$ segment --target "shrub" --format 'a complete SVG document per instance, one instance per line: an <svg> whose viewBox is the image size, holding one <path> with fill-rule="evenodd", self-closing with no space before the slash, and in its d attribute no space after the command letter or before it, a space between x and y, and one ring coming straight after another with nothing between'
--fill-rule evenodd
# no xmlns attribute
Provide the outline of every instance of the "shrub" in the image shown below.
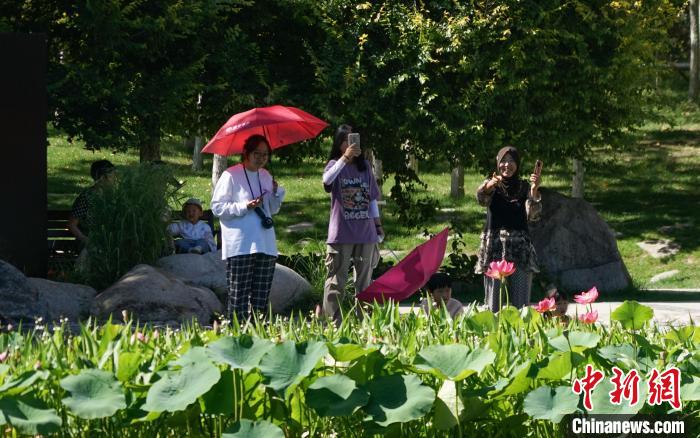
<svg viewBox="0 0 700 438"><path fill-rule="evenodd" d="M173 204L177 204L175 180L170 169L161 165L155 165L148 163L120 169L116 183L96 193L90 212L92 223L87 248L87 258L84 264L82 275L87 283L98 289L106 288L138 263L152 264L160 257L169 252L170 239L166 229L166 222L169 218L169 201Z"/></svg>

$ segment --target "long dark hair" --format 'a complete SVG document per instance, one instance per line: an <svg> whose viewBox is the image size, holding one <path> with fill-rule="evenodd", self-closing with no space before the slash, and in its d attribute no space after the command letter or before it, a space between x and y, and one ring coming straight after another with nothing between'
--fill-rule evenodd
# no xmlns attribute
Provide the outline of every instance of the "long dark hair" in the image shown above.
<svg viewBox="0 0 700 438"><path fill-rule="evenodd" d="M269 143L264 135L255 134L248 137L245 141L243 147L242 157L242 161L252 153L258 146L262 142L266 143L268 154L268 160L266 164L270 164L272 157L272 149Z"/></svg>
<svg viewBox="0 0 700 438"><path fill-rule="evenodd" d="M352 127L346 124L342 124L337 129L335 133L333 142L329 156L329 160L338 160L342 156L341 145L347 140L348 136L352 131ZM367 165L363 152L360 156L354 157L350 164L354 164L361 173L367 170Z"/></svg>

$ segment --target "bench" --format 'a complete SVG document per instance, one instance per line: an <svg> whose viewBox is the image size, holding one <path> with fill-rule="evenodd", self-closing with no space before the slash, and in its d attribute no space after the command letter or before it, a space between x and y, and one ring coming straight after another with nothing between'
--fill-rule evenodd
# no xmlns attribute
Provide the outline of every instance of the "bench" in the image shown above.
<svg viewBox="0 0 700 438"><path fill-rule="evenodd" d="M80 247L79 243L68 228L68 222L70 215L70 210L47 210L47 233L48 255L49 262L74 261L78 256L80 252Z"/></svg>
<svg viewBox="0 0 700 438"><path fill-rule="evenodd" d="M68 222L70 215L70 210L47 210L47 233L48 255L49 265L64 262L74 262L77 258L80 252L81 248L79 243L68 228ZM215 216L211 210L204 210L202 219L209 224L213 231L215 239L217 243L217 248L221 248L221 234L220 230L215 223ZM181 211L172 212L176 221L181 218Z"/></svg>

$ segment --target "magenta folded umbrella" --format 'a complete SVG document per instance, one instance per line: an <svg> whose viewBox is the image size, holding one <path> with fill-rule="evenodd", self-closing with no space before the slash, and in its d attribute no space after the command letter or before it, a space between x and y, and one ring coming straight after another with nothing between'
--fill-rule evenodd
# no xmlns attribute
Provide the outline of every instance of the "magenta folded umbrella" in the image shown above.
<svg viewBox="0 0 700 438"><path fill-rule="evenodd" d="M449 228L445 228L431 239L415 248L396 265L391 268L373 282L356 297L360 300L369 302L374 301L382 303L390 299L396 301L404 300L420 289L439 268L443 260L446 248Z"/></svg>

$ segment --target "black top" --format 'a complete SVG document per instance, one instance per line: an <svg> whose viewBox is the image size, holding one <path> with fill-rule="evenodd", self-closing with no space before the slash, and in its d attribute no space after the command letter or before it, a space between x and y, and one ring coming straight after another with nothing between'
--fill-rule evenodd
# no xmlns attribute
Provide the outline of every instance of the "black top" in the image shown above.
<svg viewBox="0 0 700 438"><path fill-rule="evenodd" d="M494 231L502 229L511 231L516 230L528 231L526 207L526 201L528 197L529 185L525 180L514 178L505 185L499 184L496 188L488 208L485 229Z"/></svg>

